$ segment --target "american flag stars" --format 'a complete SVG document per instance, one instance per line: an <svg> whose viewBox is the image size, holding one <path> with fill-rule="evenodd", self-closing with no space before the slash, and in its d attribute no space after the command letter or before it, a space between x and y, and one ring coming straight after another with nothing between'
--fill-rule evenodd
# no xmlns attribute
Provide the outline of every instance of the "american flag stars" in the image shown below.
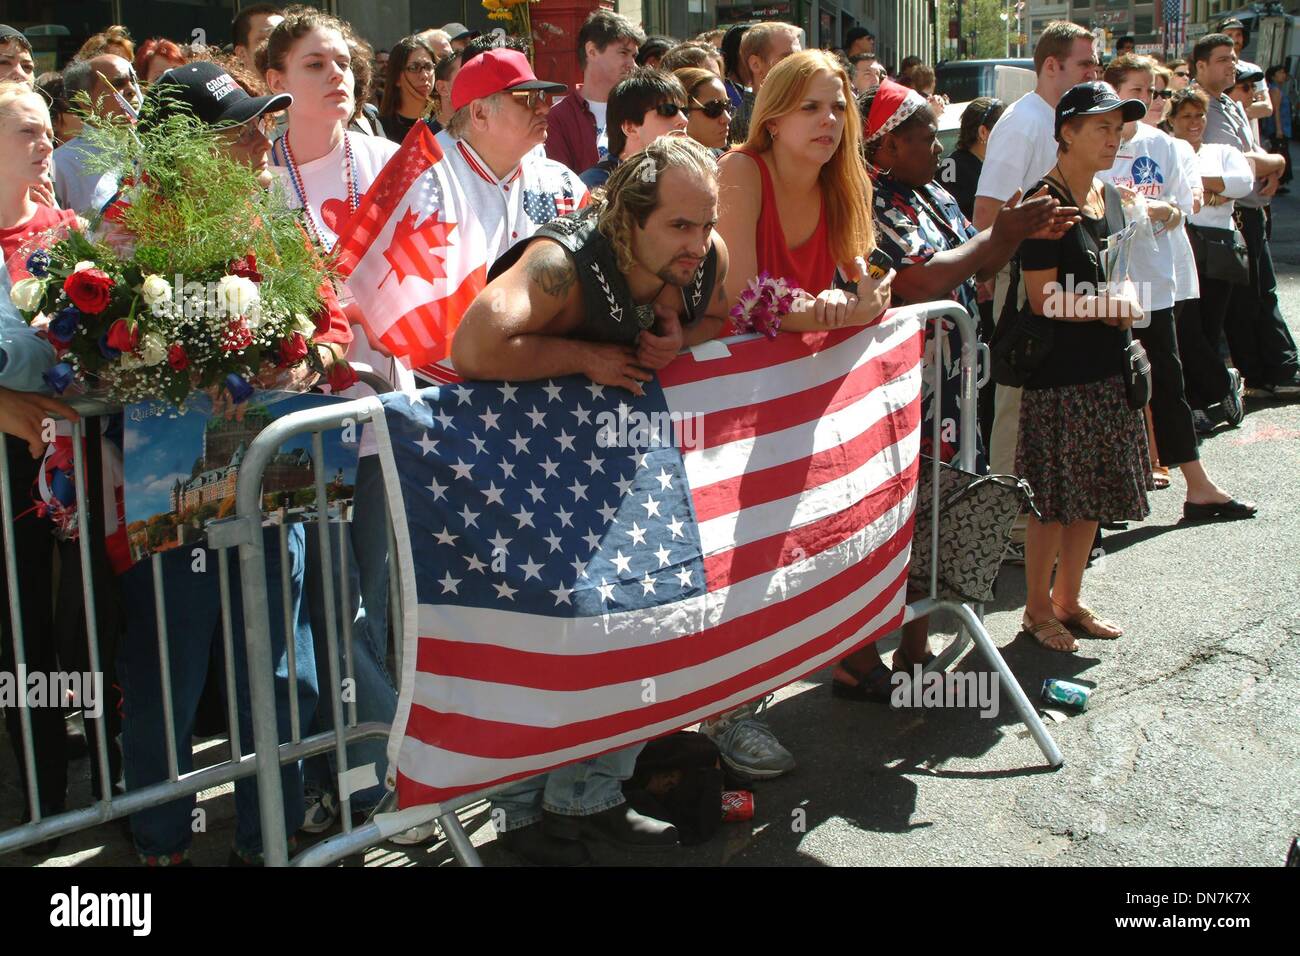
<svg viewBox="0 0 1300 956"><path fill-rule="evenodd" d="M467 383L426 390L411 407L426 427L407 436L393 435L394 453L410 455L411 475L398 463L403 482L417 473L424 507L411 510L412 520L428 520L427 535L411 535L415 563L428 562L438 572L416 577L431 584L427 601L562 615L604 614L665 604L699 593L704 583L702 559L680 453L674 447L612 447L601 433L601 419L634 409L652 413L663 395L652 384L644 398L574 378L532 383Z"/></svg>

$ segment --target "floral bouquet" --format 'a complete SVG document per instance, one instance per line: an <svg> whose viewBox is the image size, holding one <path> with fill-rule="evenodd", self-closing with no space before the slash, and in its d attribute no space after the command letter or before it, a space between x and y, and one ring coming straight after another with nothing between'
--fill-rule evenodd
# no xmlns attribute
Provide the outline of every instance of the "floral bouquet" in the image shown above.
<svg viewBox="0 0 1300 956"><path fill-rule="evenodd" d="M75 383L123 404L156 398L180 407L194 390L225 388L236 403L250 397L256 384L326 372L313 340L329 326L330 271L279 193L263 189L255 171L225 156L211 130L186 115L138 126L88 124L82 134L98 155L87 162L118 173L123 186L115 201L88 226L37 238L18 254L30 275L12 286L11 300L55 347L60 361L45 376L54 391L63 393ZM340 389L355 381L355 373L341 360L330 369L330 384Z"/></svg>
<svg viewBox="0 0 1300 956"><path fill-rule="evenodd" d="M750 280L746 289L740 293L736 303L729 312L736 334L758 331L770 340L776 338L782 319L792 311L796 297L803 295L799 287L792 287L782 278L774 277L764 270L757 278Z"/></svg>

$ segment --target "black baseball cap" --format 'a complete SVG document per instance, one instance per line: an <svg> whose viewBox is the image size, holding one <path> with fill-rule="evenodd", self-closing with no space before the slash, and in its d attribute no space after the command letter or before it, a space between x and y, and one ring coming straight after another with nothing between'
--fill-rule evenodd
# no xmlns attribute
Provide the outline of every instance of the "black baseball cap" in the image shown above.
<svg viewBox="0 0 1300 956"><path fill-rule="evenodd" d="M1078 84L1071 88L1057 104L1055 116L1055 134L1058 138L1063 124L1067 120L1080 116L1101 114L1120 109L1125 122L1141 119L1146 113L1146 106L1138 99L1121 100L1112 86L1105 82L1095 81Z"/></svg>
<svg viewBox="0 0 1300 956"><path fill-rule="evenodd" d="M31 43L24 33L6 24L0 24L0 43L6 42L12 40L16 40L29 51L31 51Z"/></svg>
<svg viewBox="0 0 1300 956"><path fill-rule="evenodd" d="M469 40L475 39L481 35L480 31L471 30L461 23L453 22L445 25L441 28L448 36L451 41L457 41L462 39Z"/></svg>
<svg viewBox="0 0 1300 956"><path fill-rule="evenodd" d="M1245 67L1239 64L1236 69L1236 83L1256 83L1264 79L1264 74L1263 70L1256 67Z"/></svg>
<svg viewBox="0 0 1300 956"><path fill-rule="evenodd" d="M875 39L875 35L869 30L863 27L860 26L851 28L845 35L844 46L847 50L853 43L860 39L865 38Z"/></svg>
<svg viewBox="0 0 1300 956"><path fill-rule="evenodd" d="M254 97L245 92L228 72L214 62L198 61L168 70L149 88L149 96L163 99L160 118L185 108L205 124L214 127L227 127L241 124L270 112L280 111L292 104L292 96L287 93Z"/></svg>
<svg viewBox="0 0 1300 956"><path fill-rule="evenodd" d="M1217 32L1222 33L1229 29L1235 29L1246 30L1245 24L1238 17L1227 17L1219 22L1217 26Z"/></svg>

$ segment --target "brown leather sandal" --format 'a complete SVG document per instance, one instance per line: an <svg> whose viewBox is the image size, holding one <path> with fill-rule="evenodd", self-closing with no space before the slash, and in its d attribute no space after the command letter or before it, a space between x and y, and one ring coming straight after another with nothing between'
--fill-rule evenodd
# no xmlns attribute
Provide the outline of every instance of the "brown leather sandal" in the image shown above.
<svg viewBox="0 0 1300 956"><path fill-rule="evenodd" d="M1035 624L1031 622L1027 615L1022 620L1022 634L1027 634L1042 647L1059 652L1072 653L1079 651L1079 647L1073 634L1063 626L1061 622L1054 617L1049 620Z"/></svg>
<svg viewBox="0 0 1300 956"><path fill-rule="evenodd" d="M1115 640L1122 636L1124 632L1122 627L1112 622L1098 618L1092 610L1086 607L1081 607L1077 613L1059 618L1062 623L1067 627L1077 628L1089 637L1102 640Z"/></svg>

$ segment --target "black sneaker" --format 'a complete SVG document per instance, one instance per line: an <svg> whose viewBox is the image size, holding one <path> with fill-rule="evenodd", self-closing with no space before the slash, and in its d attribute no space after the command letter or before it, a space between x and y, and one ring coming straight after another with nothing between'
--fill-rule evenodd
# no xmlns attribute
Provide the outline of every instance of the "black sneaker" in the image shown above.
<svg viewBox="0 0 1300 956"><path fill-rule="evenodd" d="M1274 396L1278 398L1289 398L1300 395L1300 372L1290 378L1282 382L1273 384L1271 388Z"/></svg>
<svg viewBox="0 0 1300 956"><path fill-rule="evenodd" d="M497 838L505 849L526 863L539 866L574 867L590 865L591 861L590 853L582 843L570 840L558 839L548 834L540 822L502 833Z"/></svg>
<svg viewBox="0 0 1300 956"><path fill-rule="evenodd" d="M626 849L656 849L677 845L678 833L673 825L638 813L625 803L595 814L583 816L571 816L544 812L544 828L549 835L562 840L589 840L607 843Z"/></svg>

